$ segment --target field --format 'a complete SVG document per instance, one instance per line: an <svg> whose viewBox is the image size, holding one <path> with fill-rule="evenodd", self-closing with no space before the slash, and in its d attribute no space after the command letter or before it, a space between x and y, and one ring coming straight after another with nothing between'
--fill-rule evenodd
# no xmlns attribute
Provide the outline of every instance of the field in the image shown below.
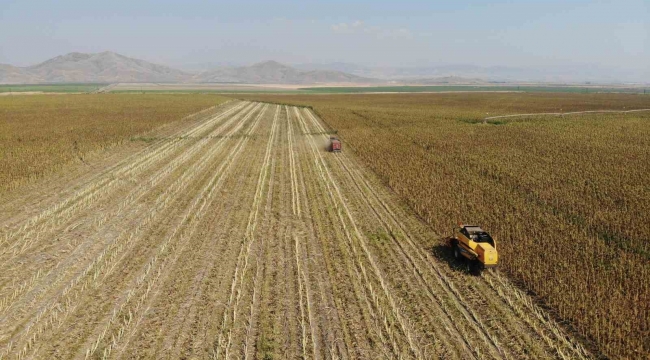
<svg viewBox="0 0 650 360"><path fill-rule="evenodd" d="M500 269L598 347L603 354L613 358L645 358L650 352L650 232L648 226L650 210L650 112L596 114L592 113L561 116L522 116L484 120L488 117L508 114L650 108L650 97L639 95L605 94L582 95L556 94L411 94L407 95L250 96L251 99L311 106L331 128L337 130L346 148L351 150L442 237L459 221L483 225L496 237L502 258ZM432 246L443 258L446 253L436 240Z"/></svg>
<svg viewBox="0 0 650 360"><path fill-rule="evenodd" d="M142 93L160 94L171 93L231 93L296 93L301 85L275 84L251 84L229 83L189 83L185 84L163 83L118 83L106 88L105 90L112 93L131 93L129 94Z"/></svg>
<svg viewBox="0 0 650 360"><path fill-rule="evenodd" d="M26 92L61 93L79 93L92 92L109 84L91 84L85 83L81 84L67 83L62 84L24 84L18 85L0 84L0 93L9 93L13 92L17 93Z"/></svg>
<svg viewBox="0 0 650 360"><path fill-rule="evenodd" d="M461 85L417 85L389 86L385 85L375 86L360 85L356 86L316 86L306 87L299 85L287 85L271 84L265 85L243 84L214 84L210 83L190 84L154 84L150 83L136 84L120 83L112 86L106 90L112 93L128 93L132 94L141 93L161 94L170 93L210 93L233 94L257 94L262 93L291 94L296 95L301 94L374 93L410 93L433 92L512 92L559 93L618 93L645 94L649 89L639 86L624 86L610 87L594 85L574 86L548 85L548 86L521 84Z"/></svg>
<svg viewBox="0 0 650 360"><path fill-rule="evenodd" d="M60 169L65 165L73 161L92 166L90 158L97 153L102 153L120 143L131 142L135 145L139 142L145 142L155 140L145 133L227 100L216 96L202 95L129 96L125 95L68 95L64 96L30 96L0 97L0 196L10 190L42 178Z"/></svg>
<svg viewBox="0 0 650 360"><path fill-rule="evenodd" d="M325 152L328 128L310 109L243 101L230 101L188 118L148 132L151 141L124 157L105 156L84 172L67 171L35 188L22 187L0 205L0 358L157 358L280 359L301 358L374 359L393 358L504 359L588 358L593 356L544 310L499 271L480 277L469 275L465 267L431 251L440 238L384 186L350 150L335 155Z"/></svg>
<svg viewBox="0 0 650 360"><path fill-rule="evenodd" d="M611 87L587 85L583 86L565 86L551 85L547 86L531 85L501 84L494 84L492 85L430 85L414 86L410 85L396 86L390 86L338 87L334 86L328 87L310 87L297 89L313 93L399 93L404 92L408 93L429 92L533 92L538 93L542 92L557 93L626 93L645 94L647 89L639 86L633 87Z"/></svg>

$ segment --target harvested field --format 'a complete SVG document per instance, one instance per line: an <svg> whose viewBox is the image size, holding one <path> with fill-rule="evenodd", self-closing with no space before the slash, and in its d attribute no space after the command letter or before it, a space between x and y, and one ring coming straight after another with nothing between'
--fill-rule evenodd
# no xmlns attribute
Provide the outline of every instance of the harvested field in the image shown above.
<svg viewBox="0 0 650 360"><path fill-rule="evenodd" d="M338 131L346 148L350 149L439 234L448 235L456 222L477 223L489 230L499 244L500 270L518 283L599 348L600 353L611 358L647 358L650 348L650 232L648 225L650 210L650 110L650 97L641 95L609 94L513 94L449 94L290 96L254 95L247 98L313 107L327 124Z"/></svg>
<svg viewBox="0 0 650 360"><path fill-rule="evenodd" d="M91 157L97 153L101 156L109 149L120 143L130 142L133 147L156 140L146 132L178 120L189 123L194 119L188 116L228 100L226 98L210 95L166 95L162 96L140 95L85 95L68 95L4 97L0 98L0 196L9 191L43 178L61 169L70 162L84 163L92 167Z"/></svg>
<svg viewBox="0 0 650 360"><path fill-rule="evenodd" d="M309 109L233 100L197 116L194 122L179 122L156 131L154 140L140 151L121 158L107 157L102 165L79 177L72 172L42 186L42 197L26 191L0 204L0 358L131 358L305 359L402 358L495 359L586 358L590 355L528 297L497 271L478 278L430 252L438 236L410 212L349 152L326 153L327 127Z"/></svg>

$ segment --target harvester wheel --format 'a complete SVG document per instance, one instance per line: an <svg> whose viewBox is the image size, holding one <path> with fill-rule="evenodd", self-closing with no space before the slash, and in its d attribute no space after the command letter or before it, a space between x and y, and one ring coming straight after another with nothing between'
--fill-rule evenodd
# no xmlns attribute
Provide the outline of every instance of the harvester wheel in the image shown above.
<svg viewBox="0 0 650 360"><path fill-rule="evenodd" d="M475 276L480 276L482 271L482 267L480 263L478 261L474 260L474 261L469 262L468 267L469 265L469 273Z"/></svg>
<svg viewBox="0 0 650 360"><path fill-rule="evenodd" d="M453 247L454 251L454 258L459 261L462 260L463 256L461 254L459 247L457 243L455 243Z"/></svg>

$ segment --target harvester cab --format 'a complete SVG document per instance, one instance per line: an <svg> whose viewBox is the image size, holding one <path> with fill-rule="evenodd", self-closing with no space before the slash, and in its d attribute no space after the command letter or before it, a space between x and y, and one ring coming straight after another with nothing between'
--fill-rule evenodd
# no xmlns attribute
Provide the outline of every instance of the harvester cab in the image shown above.
<svg viewBox="0 0 650 360"><path fill-rule="evenodd" d="M341 150L341 143L339 139L335 136L330 136L330 141L328 149L331 152L340 152Z"/></svg>
<svg viewBox="0 0 650 360"><path fill-rule="evenodd" d="M448 240L448 245L454 250L454 257L458 260L467 260L471 271L475 273L480 273L483 269L490 268L497 266L498 260L498 254L495 241L489 234L478 226L474 225L466 225L460 224L454 230L453 234Z"/></svg>

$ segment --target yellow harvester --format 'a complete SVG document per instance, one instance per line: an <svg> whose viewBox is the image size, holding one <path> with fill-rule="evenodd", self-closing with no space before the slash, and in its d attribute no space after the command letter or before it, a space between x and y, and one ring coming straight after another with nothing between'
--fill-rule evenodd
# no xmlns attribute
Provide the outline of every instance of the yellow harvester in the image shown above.
<svg viewBox="0 0 650 360"><path fill-rule="evenodd" d="M498 255L495 242L489 234L478 226L472 225L460 225L454 229L453 235L448 240L448 245L453 248L454 256L457 260L465 259L469 260L470 270L477 273L486 268L496 267L498 260Z"/></svg>

